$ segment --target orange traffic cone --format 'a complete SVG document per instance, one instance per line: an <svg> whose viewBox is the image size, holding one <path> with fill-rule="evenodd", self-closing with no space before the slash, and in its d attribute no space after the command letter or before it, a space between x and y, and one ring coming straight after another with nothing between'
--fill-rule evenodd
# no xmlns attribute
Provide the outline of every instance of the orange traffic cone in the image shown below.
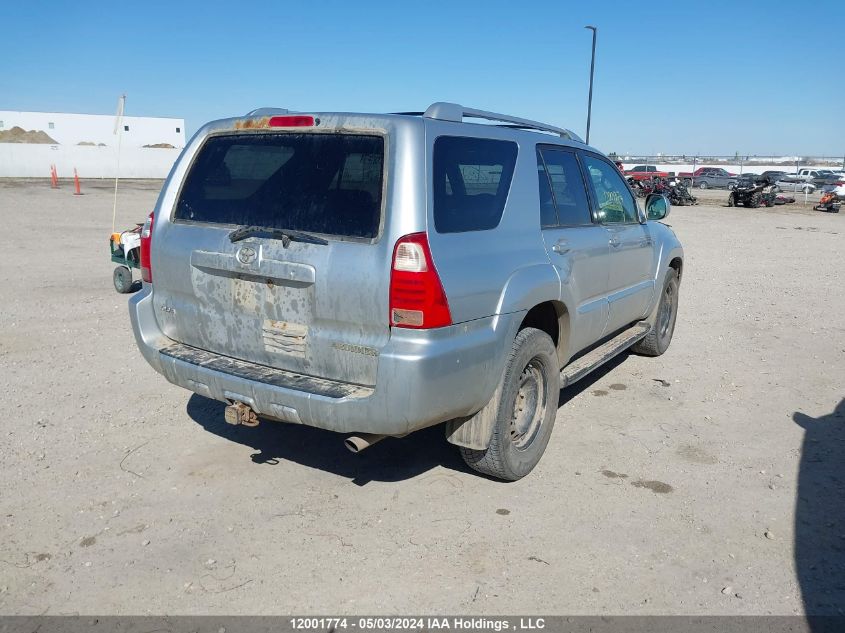
<svg viewBox="0 0 845 633"><path fill-rule="evenodd" d="M50 166L51 188L55 189L58 188L58 180L56 168L54 164Z"/></svg>
<svg viewBox="0 0 845 633"><path fill-rule="evenodd" d="M80 183L76 168L74 168L74 174L75 190L74 195L83 195L80 190Z"/></svg>

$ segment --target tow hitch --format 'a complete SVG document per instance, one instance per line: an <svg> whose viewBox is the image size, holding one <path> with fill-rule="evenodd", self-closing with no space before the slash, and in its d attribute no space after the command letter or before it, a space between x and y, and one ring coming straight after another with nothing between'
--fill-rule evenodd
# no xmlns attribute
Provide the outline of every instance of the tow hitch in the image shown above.
<svg viewBox="0 0 845 633"><path fill-rule="evenodd" d="M259 425L259 420L255 412L247 405L241 402L235 402L225 407L224 418L227 423L233 425L242 425L250 427L255 427Z"/></svg>

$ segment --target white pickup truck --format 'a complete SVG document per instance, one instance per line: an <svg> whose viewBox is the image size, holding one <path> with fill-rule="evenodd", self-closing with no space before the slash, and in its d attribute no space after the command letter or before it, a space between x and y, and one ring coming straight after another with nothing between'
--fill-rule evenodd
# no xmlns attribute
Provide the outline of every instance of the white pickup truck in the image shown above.
<svg viewBox="0 0 845 633"><path fill-rule="evenodd" d="M837 175L832 170L815 168L802 168L797 171L796 177L801 180L811 183L818 187L831 183L837 179Z"/></svg>

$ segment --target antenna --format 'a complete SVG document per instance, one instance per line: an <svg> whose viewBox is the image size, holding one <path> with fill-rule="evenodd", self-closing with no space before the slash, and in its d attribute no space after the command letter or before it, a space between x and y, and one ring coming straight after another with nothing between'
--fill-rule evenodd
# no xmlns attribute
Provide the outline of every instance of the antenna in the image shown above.
<svg viewBox="0 0 845 633"><path fill-rule="evenodd" d="M120 159L121 144L123 127L123 119L125 106L126 94L119 96L113 132L117 137L117 152L114 194L113 209L113 214L112 233L115 232L118 183L119 179Z"/></svg>

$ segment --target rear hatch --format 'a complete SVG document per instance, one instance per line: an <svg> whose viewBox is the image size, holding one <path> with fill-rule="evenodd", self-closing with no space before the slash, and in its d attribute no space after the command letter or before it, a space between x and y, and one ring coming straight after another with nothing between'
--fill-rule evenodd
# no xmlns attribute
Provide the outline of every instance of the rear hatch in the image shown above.
<svg viewBox="0 0 845 633"><path fill-rule="evenodd" d="M375 384L379 350L389 338L388 308L379 271L387 272L377 245L383 217L385 134L350 132L306 130L236 131L206 137L188 169L169 218L157 219L152 243L153 293L157 319L165 334L183 344L270 367L362 385Z"/></svg>

